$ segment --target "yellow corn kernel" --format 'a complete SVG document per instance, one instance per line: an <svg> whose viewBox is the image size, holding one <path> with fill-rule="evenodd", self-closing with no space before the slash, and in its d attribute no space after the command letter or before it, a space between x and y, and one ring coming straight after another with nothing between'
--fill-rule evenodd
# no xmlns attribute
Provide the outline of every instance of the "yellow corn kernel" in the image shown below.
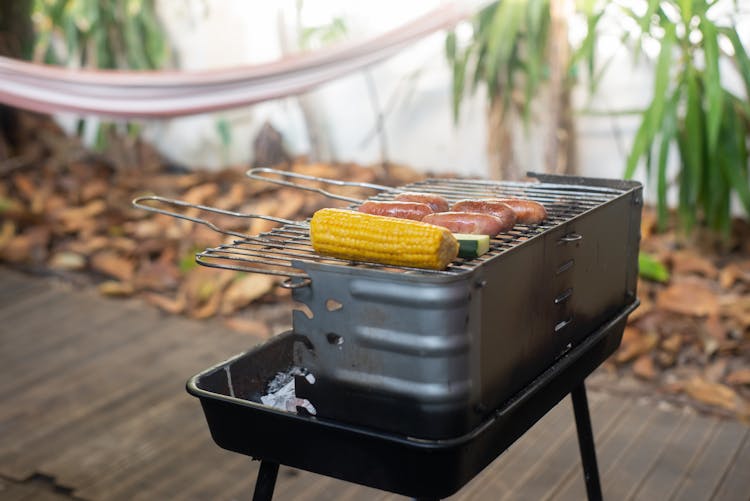
<svg viewBox="0 0 750 501"><path fill-rule="evenodd" d="M318 254L350 260L372 262L390 265L432 269L443 269L458 256L459 245L452 233L446 229L422 222L367 214L341 209L321 209L314 214L310 226L310 236L313 247Z"/></svg>

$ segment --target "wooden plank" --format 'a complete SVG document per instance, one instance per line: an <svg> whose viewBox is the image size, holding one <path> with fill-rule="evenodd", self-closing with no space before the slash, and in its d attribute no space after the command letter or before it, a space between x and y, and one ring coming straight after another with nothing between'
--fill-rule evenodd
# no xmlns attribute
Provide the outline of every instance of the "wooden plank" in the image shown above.
<svg viewBox="0 0 750 501"><path fill-rule="evenodd" d="M58 393L39 391L31 398L16 398L9 402L17 410L12 418L3 420L9 435L15 438L10 444L0 443L1 460L0 470L13 478L24 478L25 471L20 471L20 462L8 459L8 452L24 453L25 444L51 429L80 419L96 408L133 390L158 379L171 380L176 392L184 395L184 376L178 366L182 360L190 358L190 345L181 343L180 338L174 337L164 340L158 336L152 336L143 342L129 348L127 353L114 352L107 357L101 357L90 363L84 364L75 372L66 373L67 377L55 382L60 385L50 388ZM31 421L24 418L35 413L41 414ZM159 347L166 349L167 353L161 354Z"/></svg>
<svg viewBox="0 0 750 501"><path fill-rule="evenodd" d="M44 385L48 382L58 381L67 371L75 370L82 361L90 361L101 355L115 351L148 335L150 323L142 317L133 317L127 310L113 309L103 309L83 324L53 317L49 321L59 321L56 327L47 326L39 328L39 332L28 332L25 336L31 339L25 344L10 346L0 359L6 373L14 376L0 379L0 398L4 399L24 389L34 386ZM127 330L114 335L103 335L103 331L107 330L126 321L128 326ZM34 338L40 339L36 349Z"/></svg>
<svg viewBox="0 0 750 501"><path fill-rule="evenodd" d="M89 447L96 449L97 443L111 444L113 440L124 446L132 435L142 441L153 425L158 426L162 420L171 420L174 426L166 428L168 433L183 436L184 430L177 424L190 419L200 422L200 405L184 391L184 378L175 376L170 366L176 361L191 356L190 347L183 347L172 351L161 358L163 372L145 372L133 378L135 388L144 388L148 385L162 386L166 392L162 399L150 404L146 401L142 402L137 392L134 397L142 407L141 411L127 419L123 416L108 427L101 427L101 434L92 436L87 441L72 449L68 453L59 455L53 463L45 463L45 467L57 477L68 481L70 485L79 486L86 485L88 478L97 478L105 472L98 472L93 467L81 475L77 475L76 462L80 456L87 458L98 457ZM117 448L109 449L105 448L96 453L120 453ZM161 430L156 436L157 439L165 438ZM73 431L85 431L85 428L75 427ZM180 410L169 411L173 406L179 406Z"/></svg>
<svg viewBox="0 0 750 501"><path fill-rule="evenodd" d="M159 347L164 344L160 338L147 336L141 342L129 344L126 348L115 350L97 357L84 359L66 371L51 379L48 384L40 384L21 389L16 393L6 397L7 406L0 408L0 422L9 430L19 433L51 423L67 417L80 414L82 410L91 405L97 395L104 395L122 390L123 386L141 373L146 364L159 362ZM26 421L29 415L36 415L33 424ZM147 322L139 327L147 330L151 328ZM175 346L179 343L173 341L164 348Z"/></svg>
<svg viewBox="0 0 750 501"><path fill-rule="evenodd" d="M102 320L128 316L132 319L150 312L139 312L136 304L130 301L122 302L108 301L90 297L86 294L66 295L60 294L42 309L14 318L14 331L0 334L6 347L18 356L38 355L51 349L58 349L70 340L72 336L89 339L102 338L102 330L106 325ZM99 321L99 325L91 325L95 321Z"/></svg>
<svg viewBox="0 0 750 501"><path fill-rule="evenodd" d="M572 413L572 408L567 397L559 403L542 418L523 436L498 458L489 465L464 487L456 499L471 499L481 495L489 489L495 489L495 481L501 481L512 482L522 472L533 466L541 453L567 433L571 433L573 424ZM515 468L516 473L508 473Z"/></svg>
<svg viewBox="0 0 750 501"><path fill-rule="evenodd" d="M730 465L723 478L719 486L713 494L712 500L721 501L727 501L738 500L747 501L750 491L750 428L747 428L743 439L736 454L730 461Z"/></svg>
<svg viewBox="0 0 750 501"><path fill-rule="evenodd" d="M12 274L0 273L0 305L6 306L14 303L25 297L36 295L48 288L48 285L42 281L34 279L25 279Z"/></svg>
<svg viewBox="0 0 750 501"><path fill-rule="evenodd" d="M680 487L675 494L675 499L690 501L702 501L710 498L718 487L723 477L738 449L746 432L745 426L739 423L725 420L719 423L716 432L702 450L697 460L684 475ZM744 495L750 495L750 492L745 492Z"/></svg>
<svg viewBox="0 0 750 501"><path fill-rule="evenodd" d="M19 318L29 315L34 315L59 299L59 291L49 288L40 292L21 296L18 300L4 304L0 308L0 334L11 332Z"/></svg>
<svg viewBox="0 0 750 501"><path fill-rule="evenodd" d="M602 477L602 486L605 499L630 499L648 474L650 469L662 452L669 444L682 421L686 419L686 414L660 410L642 428L640 434L633 436L630 444L620 458L608 467ZM585 495L584 483L578 483L580 489L572 495Z"/></svg>
<svg viewBox="0 0 750 501"><path fill-rule="evenodd" d="M632 401L626 401L626 405L618 422L603 439L595 441L600 481L605 499L609 499L606 493L610 476L617 476L618 472L612 473L614 466L636 440L641 432L647 427L650 419L655 416L653 409L648 408L649 412L643 413L647 409L642 405L633 405ZM542 499L571 500L582 499L586 497L582 463L579 456L571 466L561 482L548 491ZM631 440L625 440L629 436Z"/></svg>
<svg viewBox="0 0 750 501"><path fill-rule="evenodd" d="M517 492L522 492L530 499L541 499L557 490L566 478L576 477L583 481L580 464L580 454L578 450L578 436L574 425L571 425L570 432L563 437L555 445L550 447L528 471L510 484L499 484L496 490L499 499L515 499ZM627 404L621 400L610 400L602 403L602 409L592 416L592 426L594 433L594 440L598 448L609 440L613 433L620 425L624 414L621 410Z"/></svg>
<svg viewBox="0 0 750 501"><path fill-rule="evenodd" d="M679 425L678 429L666 446L650 470L633 495L634 499L653 500L664 500L669 499L674 491L682 482L684 474L713 434L717 425L717 420L692 415Z"/></svg>
<svg viewBox="0 0 750 501"><path fill-rule="evenodd" d="M96 478L82 484L83 486L75 491L77 495L86 499L126 500L131 499L135 494L153 489L153 485L174 475L176 467L189 461L195 457L195 453L203 448L208 440L205 436L205 424L200 421L197 416L188 413L188 419L180 424L181 428L174 428L172 432L166 431L149 449L139 448L142 452L131 456L128 462L109 462L113 466ZM204 457L207 462L215 458L212 454Z"/></svg>

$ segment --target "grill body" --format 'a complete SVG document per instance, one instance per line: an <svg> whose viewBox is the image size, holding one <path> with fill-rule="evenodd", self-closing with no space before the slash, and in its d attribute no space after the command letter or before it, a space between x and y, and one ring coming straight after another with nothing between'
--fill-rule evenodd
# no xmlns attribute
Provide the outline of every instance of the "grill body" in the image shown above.
<svg viewBox="0 0 750 501"><path fill-rule="evenodd" d="M638 304L634 302L618 312L492 413L480 425L461 435L441 440L417 439L318 417L299 415L270 408L258 403L267 383L277 373L294 365L300 345L307 341L291 332L281 334L247 352L200 373L188 381L186 389L200 400L213 439L222 448L257 458L416 498L445 498L456 492L513 443L611 354L619 345L627 316Z"/></svg>
<svg viewBox="0 0 750 501"><path fill-rule="evenodd" d="M308 285L294 289L294 299L308 306L313 318L300 311L294 311L293 330L301 340L295 351L295 361L315 375L314 384L298 378L297 396L310 400L321 417L425 439L439 439L460 436L476 426L574 346L627 305L636 301L637 259L642 198L640 184L617 181L553 177L582 192L609 187L607 198L492 256L479 264L455 273L392 272L386 269L339 265L323 261L292 261L293 267L304 271L310 279Z"/></svg>

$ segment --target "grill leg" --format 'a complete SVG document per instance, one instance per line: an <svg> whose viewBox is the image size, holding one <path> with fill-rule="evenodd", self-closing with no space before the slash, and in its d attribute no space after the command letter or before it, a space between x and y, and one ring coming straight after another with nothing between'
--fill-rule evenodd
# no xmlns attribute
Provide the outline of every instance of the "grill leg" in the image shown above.
<svg viewBox="0 0 750 501"><path fill-rule="evenodd" d="M267 461L261 461L254 492L253 501L271 501L273 494L280 464Z"/></svg>
<svg viewBox="0 0 750 501"><path fill-rule="evenodd" d="M602 494L598 471L595 447L585 387L585 383L582 382L572 390L571 394L576 424L580 453L583 467L586 490L589 501L602 501Z"/></svg>

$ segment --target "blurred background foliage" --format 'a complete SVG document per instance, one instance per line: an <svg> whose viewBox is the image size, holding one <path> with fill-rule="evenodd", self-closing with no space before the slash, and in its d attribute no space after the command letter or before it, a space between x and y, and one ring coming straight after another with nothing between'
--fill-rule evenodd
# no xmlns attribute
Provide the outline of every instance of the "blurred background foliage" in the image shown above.
<svg viewBox="0 0 750 501"><path fill-rule="evenodd" d="M638 3L619 1L600 2L589 18L589 32L584 46L589 48L589 58L593 57L601 19L608 14L620 16L627 21L619 24L624 29L618 34L631 49L637 60L649 46L658 53L654 70L653 97L643 112L624 170L624 176L630 179L641 165L645 168L650 184L656 187L659 227L665 229L668 218L667 192L671 185L676 185L678 192L678 214L681 227L688 233L698 224L727 236L730 232L732 195L736 195L746 213L750 216L750 182L748 172L748 144L750 137L750 60L734 23L741 9L740 2L683 0L650 0ZM676 153L679 161L676 175L670 179L668 158ZM739 93L728 89L729 77L737 77L741 83Z"/></svg>

